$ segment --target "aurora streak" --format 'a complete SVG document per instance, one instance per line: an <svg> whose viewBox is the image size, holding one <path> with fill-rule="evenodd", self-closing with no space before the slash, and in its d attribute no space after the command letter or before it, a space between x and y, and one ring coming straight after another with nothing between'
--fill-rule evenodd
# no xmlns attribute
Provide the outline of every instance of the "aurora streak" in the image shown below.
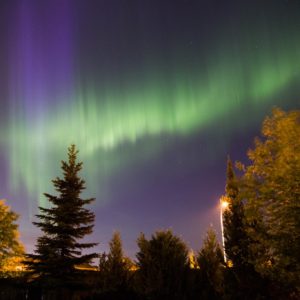
<svg viewBox="0 0 300 300"><path fill-rule="evenodd" d="M138 48L130 45L132 26L116 36L117 29L108 29L107 35L98 23L99 29L93 27L93 39L84 35L90 28L84 16L78 17L82 4L65 1L48 1L42 5L35 1L20 1L7 8L11 13L8 45L9 77L8 95L5 103L8 113L6 125L0 130L0 146L7 160L8 170L6 176L12 196L26 191L31 213L35 212L37 204L46 205L42 192L52 192L50 180L59 174L59 161L65 157L66 149L73 142L80 149L80 159L84 162L85 176L90 194L96 195L98 205L107 201L106 183L121 170L128 168L135 159L146 162L149 157L159 156L161 149L169 147L165 138L175 136L179 138L201 136L204 132L213 135L217 125L223 135L224 141L237 132L247 130L261 121L263 115L274 105L289 105L288 98L293 102L296 96L300 97L300 37L294 23L269 25L268 18L258 18L250 28L245 25L237 27L242 17L227 25L227 19L220 20L220 24L216 25L205 45L205 23L194 22L203 29L200 33L193 27L193 38L184 39L184 29L165 41L165 45L155 44L152 48L147 44L157 40L148 32L144 23L151 22L152 14L139 28L142 37ZM146 145L139 157L132 157L125 148L140 147L140 140ZM129 10L122 13L117 10L116 15L122 15L124 23L131 14ZM102 16L110 25L118 27L109 17L109 12ZM213 156L218 156L224 149L214 149ZM123 55L127 57L128 64L118 61ZM146 9L139 17L145 19ZM104 57L110 50L112 58ZM103 52L101 55L101 38L103 42ZM112 42L104 40L110 35ZM113 44L117 44L109 50L109 43Z"/></svg>

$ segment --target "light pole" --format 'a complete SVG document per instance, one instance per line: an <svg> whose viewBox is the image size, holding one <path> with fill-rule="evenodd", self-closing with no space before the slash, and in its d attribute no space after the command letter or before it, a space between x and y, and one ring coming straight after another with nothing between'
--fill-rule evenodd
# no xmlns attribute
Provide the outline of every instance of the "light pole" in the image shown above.
<svg viewBox="0 0 300 300"><path fill-rule="evenodd" d="M224 229L223 222L223 215L224 211L228 208L229 204L228 199L226 196L222 196L220 199L220 224L221 226L222 242L224 256L224 260L225 262L227 261L226 257L225 246Z"/></svg>

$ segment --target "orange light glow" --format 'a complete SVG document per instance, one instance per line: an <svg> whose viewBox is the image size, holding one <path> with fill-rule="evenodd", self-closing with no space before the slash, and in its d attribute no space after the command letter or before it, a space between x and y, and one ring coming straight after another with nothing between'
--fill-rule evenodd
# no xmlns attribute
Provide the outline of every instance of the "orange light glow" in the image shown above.
<svg viewBox="0 0 300 300"><path fill-rule="evenodd" d="M224 210L228 208L229 204L229 203L226 197L224 196L222 197L221 197L220 201L222 209Z"/></svg>

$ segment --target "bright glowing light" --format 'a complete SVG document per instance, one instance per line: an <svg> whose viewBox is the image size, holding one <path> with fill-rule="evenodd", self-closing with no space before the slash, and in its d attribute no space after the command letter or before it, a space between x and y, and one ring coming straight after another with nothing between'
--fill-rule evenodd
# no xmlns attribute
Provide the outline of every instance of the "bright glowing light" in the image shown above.
<svg viewBox="0 0 300 300"><path fill-rule="evenodd" d="M189 265L191 269L198 269L200 268L197 263L193 250L191 250L188 255L189 259Z"/></svg>
<svg viewBox="0 0 300 300"><path fill-rule="evenodd" d="M223 214L226 209L228 209L229 203L228 197L226 196L222 196L220 199L220 221L221 229L222 239L222 243L224 255L224 259L225 263L227 261L225 249L225 242L224 231L223 218Z"/></svg>
<svg viewBox="0 0 300 300"><path fill-rule="evenodd" d="M229 204L230 203L226 200L221 199L221 204L222 210L224 210L228 208Z"/></svg>
<svg viewBox="0 0 300 300"><path fill-rule="evenodd" d="M230 268L234 267L233 266L233 262L230 260L227 261L227 266Z"/></svg>
<svg viewBox="0 0 300 300"><path fill-rule="evenodd" d="M25 270L24 266L20 265L19 265L15 267L15 270L19 272L21 272Z"/></svg>

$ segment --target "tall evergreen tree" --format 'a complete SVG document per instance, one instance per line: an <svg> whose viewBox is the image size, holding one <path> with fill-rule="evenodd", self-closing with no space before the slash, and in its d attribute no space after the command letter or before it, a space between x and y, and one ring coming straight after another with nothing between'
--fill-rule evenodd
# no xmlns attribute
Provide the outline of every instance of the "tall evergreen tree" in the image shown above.
<svg viewBox="0 0 300 300"><path fill-rule="evenodd" d="M226 192L226 198L228 202L228 206L223 213L224 236L225 240L225 253L228 260L228 267L225 273L225 292L230 299L256 299L261 293L262 279L256 271L252 262L251 247L253 240L250 238L249 231L252 227L247 222L245 216L244 203L239 191L240 183L236 177L233 168L230 158L228 158L227 165L227 176L225 192Z"/></svg>
<svg viewBox="0 0 300 300"><path fill-rule="evenodd" d="M241 269L248 261L249 250L248 248L249 244L249 240L246 228L244 210L244 206L239 195L239 190L236 176L235 176L230 158L228 158L227 165L227 173L225 193L226 193L226 199L228 202L228 207L224 210L223 215L224 236L225 240L225 252L227 259L233 263L234 268Z"/></svg>
<svg viewBox="0 0 300 300"><path fill-rule="evenodd" d="M78 152L74 144L68 148L68 162L62 161L63 179L58 177L52 181L56 190L59 195L44 194L51 204L50 208L39 207L41 214L36 215L40 221L32 223L42 230L44 236L38 237L35 253L28 255L27 265L34 275L37 275L40 281L45 284L56 285L69 284L75 281L77 272L74 266L89 262L93 259L99 256L95 253L89 254L82 254L82 249L87 249L96 245L96 243L80 243L78 240L82 239L85 235L92 233L94 218L94 213L85 208L84 206L91 203L95 198L83 199L79 196L85 188L85 181L78 176L78 172L82 169L82 162L76 162Z"/></svg>
<svg viewBox="0 0 300 300"><path fill-rule="evenodd" d="M200 268L200 279L202 286L201 299L220 299L223 292L223 274L225 267L223 254L220 246L217 240L215 232L212 228L210 228L204 241L202 248L198 254L197 259L198 264Z"/></svg>

